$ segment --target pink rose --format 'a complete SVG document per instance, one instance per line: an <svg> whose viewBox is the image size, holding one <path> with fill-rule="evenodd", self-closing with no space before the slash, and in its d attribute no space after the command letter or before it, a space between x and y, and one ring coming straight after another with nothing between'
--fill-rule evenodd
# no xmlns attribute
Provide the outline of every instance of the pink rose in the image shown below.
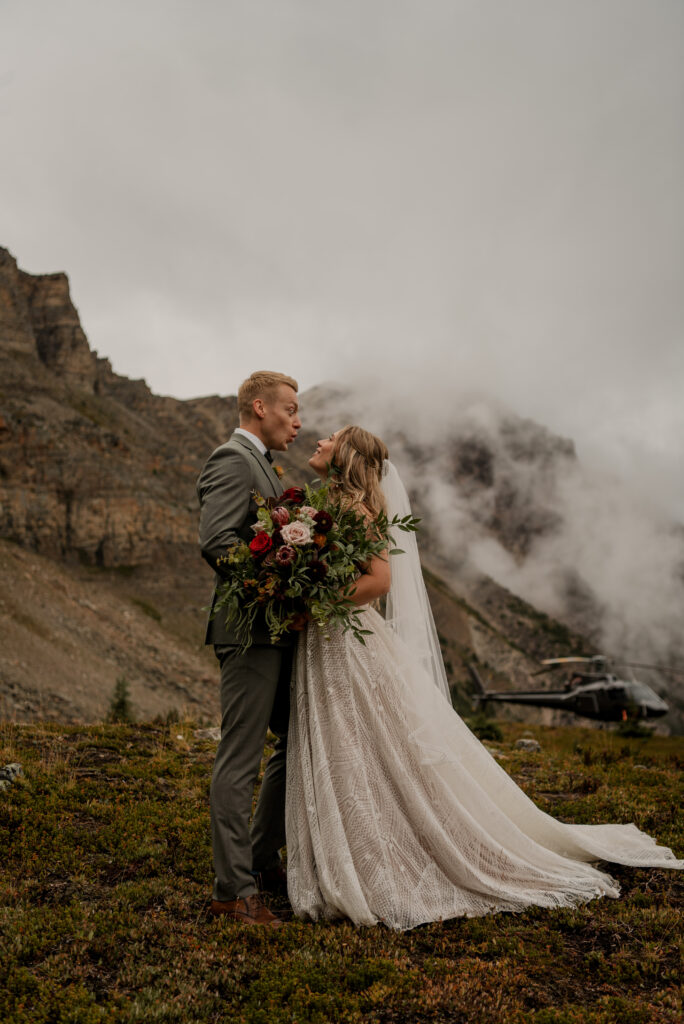
<svg viewBox="0 0 684 1024"><path fill-rule="evenodd" d="M310 506L302 505L299 512L305 515L312 519L316 514L316 509Z"/></svg>
<svg viewBox="0 0 684 1024"><path fill-rule="evenodd" d="M282 506L278 506L271 511L271 518L273 522L277 527L281 527L290 522L290 516L288 510Z"/></svg>
<svg viewBox="0 0 684 1024"><path fill-rule="evenodd" d="M311 543L312 536L310 527L304 523L296 521L285 525L281 530L281 534L284 541L289 545L301 546Z"/></svg>

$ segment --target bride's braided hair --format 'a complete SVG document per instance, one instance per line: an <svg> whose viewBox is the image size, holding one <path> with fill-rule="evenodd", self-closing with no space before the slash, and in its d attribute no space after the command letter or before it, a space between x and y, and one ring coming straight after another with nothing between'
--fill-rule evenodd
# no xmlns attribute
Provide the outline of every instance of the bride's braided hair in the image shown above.
<svg viewBox="0 0 684 1024"><path fill-rule="evenodd" d="M343 501L353 507L365 510L374 518L382 511L386 511L384 495L381 486L381 480L384 460L388 458L388 449L384 442L376 436L360 427L351 425L343 428L335 435L335 444L331 458L331 495L339 495Z"/></svg>

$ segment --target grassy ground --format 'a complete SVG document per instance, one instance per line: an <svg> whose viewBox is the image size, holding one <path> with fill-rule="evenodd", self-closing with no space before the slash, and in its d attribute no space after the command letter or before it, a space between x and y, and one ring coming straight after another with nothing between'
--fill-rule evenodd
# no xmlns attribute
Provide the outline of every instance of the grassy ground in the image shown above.
<svg viewBox="0 0 684 1024"><path fill-rule="evenodd" d="M277 934L207 918L211 868L208 822L208 788L214 746L195 739L192 722L165 725L68 727L0 725L0 765L21 761L26 778L0 794L0 1020L5 1024L42 1024L46 1022L255 1022L533 1022L537 1024L676 1022L682 1015L681 965L684 882L679 872L613 869L624 889L620 901L601 900L576 910L535 911L429 925L404 934L340 923L312 925L293 920ZM542 753L523 753L512 746L523 726L508 725L497 748L504 756L503 765L543 808L567 821L633 821L684 856L684 828L681 817L684 749L681 739L630 740L608 733L578 729L532 730L542 743Z"/></svg>

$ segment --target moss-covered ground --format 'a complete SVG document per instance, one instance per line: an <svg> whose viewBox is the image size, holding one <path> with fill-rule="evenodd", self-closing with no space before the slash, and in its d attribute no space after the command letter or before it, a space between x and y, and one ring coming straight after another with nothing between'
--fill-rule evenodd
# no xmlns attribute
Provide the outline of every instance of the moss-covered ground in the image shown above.
<svg viewBox="0 0 684 1024"><path fill-rule="evenodd" d="M620 900L601 900L574 910L542 910L433 924L402 934L339 923L314 925L292 920L277 934L207 917L211 876L208 799L213 744L196 738L192 722L76 727L0 724L0 765L19 761L25 778L0 793L0 1020L5 1024L46 1024L50 1022L298 1022L491 1022L549 1024L677 1022L682 1019L682 913L684 881L679 872L614 868L624 890ZM510 723L496 745L506 769L543 808L565 820L579 822L634 822L684 857L684 828L681 811L684 744L677 738L627 739L613 733L580 729L532 729L542 745L541 753L518 751L513 744L524 728Z"/></svg>

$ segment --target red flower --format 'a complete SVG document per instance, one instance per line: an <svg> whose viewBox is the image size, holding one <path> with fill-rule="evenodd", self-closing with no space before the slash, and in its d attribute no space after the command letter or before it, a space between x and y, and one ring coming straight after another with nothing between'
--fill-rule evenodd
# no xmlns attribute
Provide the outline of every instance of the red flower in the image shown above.
<svg viewBox="0 0 684 1024"><path fill-rule="evenodd" d="M251 553L254 558L257 558L269 551L272 547L272 539L266 532L262 531L257 534L249 544L249 548Z"/></svg>
<svg viewBox="0 0 684 1024"><path fill-rule="evenodd" d="M333 520L331 515L327 512L323 510L319 510L313 517L316 524L316 531L322 533L326 533L333 527Z"/></svg>
<svg viewBox="0 0 684 1024"><path fill-rule="evenodd" d="M278 500L280 502L287 502L300 503L304 500L305 494L303 489L298 487L292 487L285 490Z"/></svg>

